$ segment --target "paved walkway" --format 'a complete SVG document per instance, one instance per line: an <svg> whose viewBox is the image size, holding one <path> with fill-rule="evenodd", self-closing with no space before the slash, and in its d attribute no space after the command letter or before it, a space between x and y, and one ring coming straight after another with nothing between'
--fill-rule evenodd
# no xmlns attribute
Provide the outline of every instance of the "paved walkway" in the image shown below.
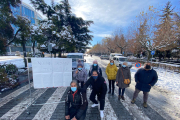
<svg viewBox="0 0 180 120"><path fill-rule="evenodd" d="M30 105L26 110L26 107L31 100L29 96L29 86L27 82L23 82L20 87L16 88L13 90L8 91L2 94L0 94L0 119L5 120L33 120L64 120L65 100L67 92L70 88L68 87L53 88L43 89L35 89L31 86L32 92L32 97L35 104L40 104L38 105ZM147 109L143 108L142 105L142 95L141 93L137 99L137 100L136 104L132 105L130 102L134 91L134 87L135 83L133 81L132 84L130 88L126 89L125 94L125 101L120 100L119 102L118 99L118 90L117 86L115 90L115 94L113 97L111 94L107 94L106 97L106 102L104 111L105 115L104 120L159 120L163 120L165 119L170 120L176 118L180 118L177 113L177 116L172 118L172 116L160 109L155 109L157 108L153 106L152 102L149 104ZM100 118L99 107L91 108L92 102L89 100L89 104L87 112L86 120L101 120ZM100 67L101 67L103 72L103 75L105 78L108 85L107 77L105 73L105 63L99 63ZM158 100L158 97L164 97L157 93L157 95L150 95L150 99ZM89 98L90 92L92 91L88 90L87 93L87 97ZM87 61L91 61L94 59L90 57ZM166 103L162 103L158 106L162 105L166 106ZM90 64L90 62L89 63L87 62L86 64ZM50 103L55 103L53 104L48 104ZM42 104L42 103L46 103L47 104ZM30 112L30 114L26 113Z"/></svg>

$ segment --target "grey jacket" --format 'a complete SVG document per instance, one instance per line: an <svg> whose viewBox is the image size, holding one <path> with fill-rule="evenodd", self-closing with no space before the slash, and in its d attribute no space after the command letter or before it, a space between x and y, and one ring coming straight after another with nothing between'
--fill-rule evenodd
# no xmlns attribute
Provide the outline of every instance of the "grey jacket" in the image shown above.
<svg viewBox="0 0 180 120"><path fill-rule="evenodd" d="M82 81L86 82L87 80L87 73L86 69L83 68L80 72L77 68L74 72L73 75L73 76L76 80L81 81ZM78 73L76 75L76 71L78 70Z"/></svg>
<svg viewBox="0 0 180 120"><path fill-rule="evenodd" d="M123 68L124 67L120 67L117 73L116 78L116 82L118 82L118 87L124 89L122 88L126 88L130 86L126 84L124 84L124 80L124 79L128 79L130 79L131 82L131 77L130 69L127 67ZM124 78L123 80L122 72L123 72ZM121 71L121 68L123 70Z"/></svg>

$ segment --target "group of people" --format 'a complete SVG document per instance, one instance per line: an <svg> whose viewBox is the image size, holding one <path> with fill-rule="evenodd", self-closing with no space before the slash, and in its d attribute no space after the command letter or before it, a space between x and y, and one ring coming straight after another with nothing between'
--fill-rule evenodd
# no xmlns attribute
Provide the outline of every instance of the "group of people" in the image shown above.
<svg viewBox="0 0 180 120"><path fill-rule="evenodd" d="M89 79L87 79L88 74L87 73L85 68L84 68L82 63L78 63L77 68L74 72L72 77L76 78L70 84L71 88L68 93L67 96L65 103L65 119L68 120L72 119L73 120L84 120L86 116L86 112L88 108L88 102L86 94L86 89L91 85L92 89L89 100L90 99L94 104L90 107L95 107L100 105L100 117L103 118L104 116L103 109L104 111L105 102L105 98L107 91L107 85L105 80L102 76L102 70L98 64L97 60L95 60L90 68L89 73ZM115 65L113 60L110 60L110 62L107 66L106 69L106 73L108 78L109 86L109 92L107 93L114 95L115 85L116 84L119 88L119 93L118 100L123 99L121 100L125 100L124 94L125 90L131 83L131 74L130 69L125 61L122 66L117 69L116 65ZM140 68L136 73L135 76L136 87L135 85L135 91L131 103L134 104L138 95L140 91L143 91L144 96L143 98L144 102L143 105L146 109L147 108L147 104L148 94L152 86L157 82L158 78L156 71L152 69L151 65L149 62L145 63L144 68ZM97 95L97 100L96 98Z"/></svg>

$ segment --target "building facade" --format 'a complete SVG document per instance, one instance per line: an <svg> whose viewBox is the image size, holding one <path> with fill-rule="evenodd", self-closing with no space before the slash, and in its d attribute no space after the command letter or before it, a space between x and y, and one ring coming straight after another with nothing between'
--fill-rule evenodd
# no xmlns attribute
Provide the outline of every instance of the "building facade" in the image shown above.
<svg viewBox="0 0 180 120"><path fill-rule="evenodd" d="M36 12L36 10L27 4L22 2L20 6L18 7L11 7L11 9L13 13L13 15L18 16L18 15L27 17L31 22L31 24L35 24L38 25L38 20L42 20L43 19L41 15ZM23 54L23 49L21 45L16 45L16 46L13 44L7 47L7 54L9 55L13 55L17 53L17 52L21 54ZM32 44L29 40L29 42L27 42L26 47L26 52L32 52ZM17 30L17 26L16 28L13 24L12 26L14 30L15 33ZM38 52L38 51L35 47L35 51ZM37 48L37 44L36 42L36 46Z"/></svg>

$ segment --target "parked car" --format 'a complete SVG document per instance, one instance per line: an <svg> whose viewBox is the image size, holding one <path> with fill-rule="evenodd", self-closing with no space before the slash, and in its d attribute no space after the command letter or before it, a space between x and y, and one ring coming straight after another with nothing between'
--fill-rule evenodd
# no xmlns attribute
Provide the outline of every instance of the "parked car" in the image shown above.
<svg viewBox="0 0 180 120"><path fill-rule="evenodd" d="M84 63L85 62L87 61L84 59L84 57L83 53L68 53L67 58L72 58L72 71L74 71L77 67L78 62L81 62L83 65ZM83 62L83 63L82 63L82 62Z"/></svg>
<svg viewBox="0 0 180 120"><path fill-rule="evenodd" d="M108 55L101 55L100 58L103 59L107 59L108 61L109 57Z"/></svg>
<svg viewBox="0 0 180 120"><path fill-rule="evenodd" d="M109 60L112 60L114 56L124 56L122 54L118 53L111 53L109 57Z"/></svg>
<svg viewBox="0 0 180 120"><path fill-rule="evenodd" d="M116 66L121 67L123 63L123 62L127 62L129 68L133 67L132 66L132 63L130 62L128 62L128 58L123 56L114 56L114 58L113 59Z"/></svg>

